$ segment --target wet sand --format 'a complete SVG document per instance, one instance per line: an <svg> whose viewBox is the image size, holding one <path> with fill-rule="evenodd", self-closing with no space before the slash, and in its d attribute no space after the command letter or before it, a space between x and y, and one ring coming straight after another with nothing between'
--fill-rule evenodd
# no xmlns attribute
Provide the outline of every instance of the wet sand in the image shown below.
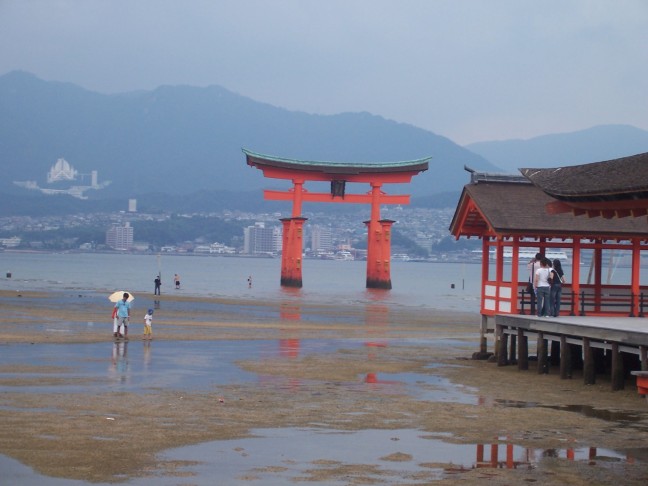
<svg viewBox="0 0 648 486"><path fill-rule="evenodd" d="M355 484L453 484L459 481L469 484L514 484L539 481L546 484L645 484L648 480L648 402L638 396L630 378L624 391L611 392L608 380L599 376L597 385L585 386L577 373L571 380L560 380L556 368L548 375L538 375L532 362L529 372L469 358L477 350L479 315L386 307L379 302L350 306L328 306L287 299L281 302L238 301L162 295L154 318L152 347L158 342L251 340L286 343L284 353L236 360L239 369L265 377L263 381L218 384L199 390L180 391L163 387L95 393L98 385L64 367L5 363L0 366L0 453L17 460L43 475L94 482L142 481L176 477L179 484L197 484L199 480L186 471L193 461L164 458L166 450L210 441L249 438L256 429L314 428L333 431L412 430L457 444L509 444L544 451L589 447L626 451L635 461L569 461L564 457L548 457L531 468L459 468L451 462L418 463L414 469L397 467L413 460L405 450L389 456L395 471L386 471L369 462L331 460L326 454L304 466L296 482ZM110 304L98 294L70 295L22 292L0 292L0 349L32 343L79 344L111 342ZM468 403L428 400L409 392L406 387L380 388L380 377L412 373L447 378L475 397ZM299 353L300 341L334 339L343 343L331 351L309 354ZM266 465L262 473L285 479L286 460ZM142 322L138 313L131 325L129 346L141 340ZM59 393L71 385L92 388L92 393ZM258 476L242 470L239 481L262 484ZM143 315L152 295L141 296L137 312Z"/></svg>

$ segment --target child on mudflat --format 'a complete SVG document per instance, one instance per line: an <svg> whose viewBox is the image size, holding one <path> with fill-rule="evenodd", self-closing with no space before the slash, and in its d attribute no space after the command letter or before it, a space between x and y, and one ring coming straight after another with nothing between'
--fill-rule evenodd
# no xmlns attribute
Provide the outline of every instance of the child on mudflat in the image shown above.
<svg viewBox="0 0 648 486"><path fill-rule="evenodd" d="M144 317L144 339L152 339L152 329L153 309L148 309L147 313Z"/></svg>

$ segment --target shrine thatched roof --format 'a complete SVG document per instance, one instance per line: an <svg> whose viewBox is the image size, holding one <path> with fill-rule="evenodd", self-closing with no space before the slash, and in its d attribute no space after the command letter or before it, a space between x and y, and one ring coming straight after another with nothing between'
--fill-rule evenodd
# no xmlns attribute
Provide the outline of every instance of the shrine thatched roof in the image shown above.
<svg viewBox="0 0 648 486"><path fill-rule="evenodd" d="M546 169L528 168L519 169L521 173L535 185L550 196L561 201L570 202L596 202L634 200L648 198L648 152L612 160L579 165Z"/></svg>
<svg viewBox="0 0 648 486"><path fill-rule="evenodd" d="M482 180L468 184L464 188L449 230L455 237L466 236L512 236L569 238L574 237L610 238L627 238L633 236L648 235L648 225L645 218L608 218L576 216L570 212L549 215L547 208L555 199L540 188L527 181L512 178L508 180Z"/></svg>

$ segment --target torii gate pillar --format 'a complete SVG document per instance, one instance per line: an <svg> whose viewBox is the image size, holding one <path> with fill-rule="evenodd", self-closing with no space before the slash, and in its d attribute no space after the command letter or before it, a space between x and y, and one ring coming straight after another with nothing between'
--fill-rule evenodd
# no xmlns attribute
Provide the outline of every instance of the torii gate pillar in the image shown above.
<svg viewBox="0 0 648 486"><path fill-rule="evenodd" d="M283 225L282 246L281 284L281 286L302 288L302 265L303 243L303 226L307 218L302 217L282 218L281 221Z"/></svg>
<svg viewBox="0 0 648 486"><path fill-rule="evenodd" d="M391 227L394 221L385 219L380 220L380 208L381 200L384 195L381 189L382 183L374 181L370 182L372 189L370 194L371 202L371 219L364 222L367 226L367 269L366 288L392 289L390 272L391 250Z"/></svg>
<svg viewBox="0 0 648 486"><path fill-rule="evenodd" d="M391 250L391 227L394 221L385 219L377 221L364 221L368 228L367 251L367 269L366 288L391 289L392 287L390 272Z"/></svg>

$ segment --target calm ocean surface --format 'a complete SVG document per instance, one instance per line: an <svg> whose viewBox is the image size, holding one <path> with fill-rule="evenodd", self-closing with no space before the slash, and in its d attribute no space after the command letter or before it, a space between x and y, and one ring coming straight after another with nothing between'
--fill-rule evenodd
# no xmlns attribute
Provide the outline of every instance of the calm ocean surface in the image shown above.
<svg viewBox="0 0 648 486"><path fill-rule="evenodd" d="M370 290L365 289L366 261L305 260L303 267L303 289L285 289L280 286L280 259L183 255L160 255L69 253L26 253L0 252L0 290L50 290L64 292L108 292L124 290L152 295L154 286L153 281L159 270L162 275L162 293L229 298L269 300L293 298L306 302L336 304L379 302L396 306L428 308L479 312L481 263L462 263L392 262L392 291ZM621 267L603 275L614 284L627 284L630 280L630 269ZM175 272L181 276L181 290L175 290L172 279ZM648 271L643 271L641 285L647 285ZM525 266L520 266L520 278L524 280ZM568 279L572 269L566 264L564 268ZM252 288L248 288L247 279L251 274L253 282ZM587 277L587 269L583 269L583 278Z"/></svg>
<svg viewBox="0 0 648 486"><path fill-rule="evenodd" d="M307 302L330 303L360 303L376 301L398 306L479 312L479 288L481 265L473 263L444 263L392 262L392 291L374 291L365 289L366 261L304 260L302 289L283 289L280 285L280 259L202 256L62 253L24 253L2 252L0 256L0 290L45 290L81 292L128 290L136 294L141 292L153 294L153 281L159 270L162 275L162 293L179 293L189 295L270 300L290 296ZM176 272L181 278L181 291L174 290L173 276ZM252 289L248 288L247 279L250 274L253 280Z"/></svg>

